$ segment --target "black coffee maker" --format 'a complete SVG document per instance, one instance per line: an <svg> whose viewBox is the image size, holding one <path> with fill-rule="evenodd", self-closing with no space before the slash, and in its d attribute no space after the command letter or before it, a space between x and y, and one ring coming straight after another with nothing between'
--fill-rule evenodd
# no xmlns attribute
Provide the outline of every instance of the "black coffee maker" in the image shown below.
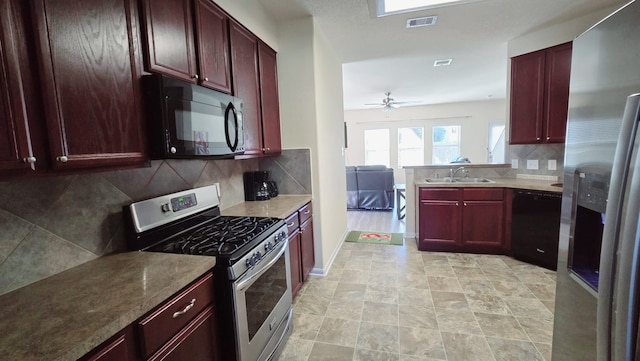
<svg viewBox="0 0 640 361"><path fill-rule="evenodd" d="M245 201L252 201L267 200L278 195L277 185L274 181L270 179L270 175L269 171L250 171L243 174Z"/></svg>

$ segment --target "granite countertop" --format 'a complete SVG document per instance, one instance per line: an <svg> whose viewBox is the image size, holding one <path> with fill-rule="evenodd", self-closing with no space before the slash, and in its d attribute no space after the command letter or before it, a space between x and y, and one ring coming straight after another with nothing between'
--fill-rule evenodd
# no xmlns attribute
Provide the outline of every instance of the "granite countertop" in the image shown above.
<svg viewBox="0 0 640 361"><path fill-rule="evenodd" d="M560 186L553 186L560 183L557 181L544 180L521 178L489 178L496 182L494 183L432 183L421 180L416 180L414 183L416 187L488 187L513 188L556 192L561 193L563 188Z"/></svg>
<svg viewBox="0 0 640 361"><path fill-rule="evenodd" d="M284 219L312 200L311 195L280 195L276 197L265 201L249 201L221 210L222 215L227 216L245 216L268 217L279 218Z"/></svg>
<svg viewBox="0 0 640 361"><path fill-rule="evenodd" d="M0 356L8 360L76 360L139 318L214 267L216 257L182 255L147 252L127 252L101 257L27 286L0 296Z"/></svg>

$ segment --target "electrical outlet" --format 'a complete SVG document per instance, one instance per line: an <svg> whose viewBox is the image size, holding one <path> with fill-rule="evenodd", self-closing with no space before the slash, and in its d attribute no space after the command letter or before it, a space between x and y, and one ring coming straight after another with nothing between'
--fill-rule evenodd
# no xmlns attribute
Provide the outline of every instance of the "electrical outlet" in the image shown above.
<svg viewBox="0 0 640 361"><path fill-rule="evenodd" d="M552 159L548 160L548 170L557 170L557 163L555 159Z"/></svg>
<svg viewBox="0 0 640 361"><path fill-rule="evenodd" d="M511 167L514 169L517 169L519 167L518 163L518 159L512 159L511 163Z"/></svg>
<svg viewBox="0 0 640 361"><path fill-rule="evenodd" d="M539 169L538 162L537 158L536 160L527 160L527 169L534 170L535 170Z"/></svg>

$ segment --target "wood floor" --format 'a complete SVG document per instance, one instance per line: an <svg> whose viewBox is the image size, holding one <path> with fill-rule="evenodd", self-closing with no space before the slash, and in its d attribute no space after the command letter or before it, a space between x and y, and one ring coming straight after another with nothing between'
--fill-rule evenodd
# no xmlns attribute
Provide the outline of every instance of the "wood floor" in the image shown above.
<svg viewBox="0 0 640 361"><path fill-rule="evenodd" d="M398 220L395 209L391 211L381 211L349 210L347 213L347 226L349 231L369 231L380 232L405 233L405 220Z"/></svg>

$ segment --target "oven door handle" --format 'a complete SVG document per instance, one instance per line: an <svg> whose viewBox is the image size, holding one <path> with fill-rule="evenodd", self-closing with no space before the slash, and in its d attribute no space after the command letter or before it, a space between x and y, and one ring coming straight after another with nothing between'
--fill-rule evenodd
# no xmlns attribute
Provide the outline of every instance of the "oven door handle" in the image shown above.
<svg viewBox="0 0 640 361"><path fill-rule="evenodd" d="M288 243L285 240L281 241L282 247L279 251L277 255L272 258L259 272L255 273L240 281L236 283L236 291L240 291L244 290L244 288L249 286L253 281L262 275L272 267L286 251Z"/></svg>

